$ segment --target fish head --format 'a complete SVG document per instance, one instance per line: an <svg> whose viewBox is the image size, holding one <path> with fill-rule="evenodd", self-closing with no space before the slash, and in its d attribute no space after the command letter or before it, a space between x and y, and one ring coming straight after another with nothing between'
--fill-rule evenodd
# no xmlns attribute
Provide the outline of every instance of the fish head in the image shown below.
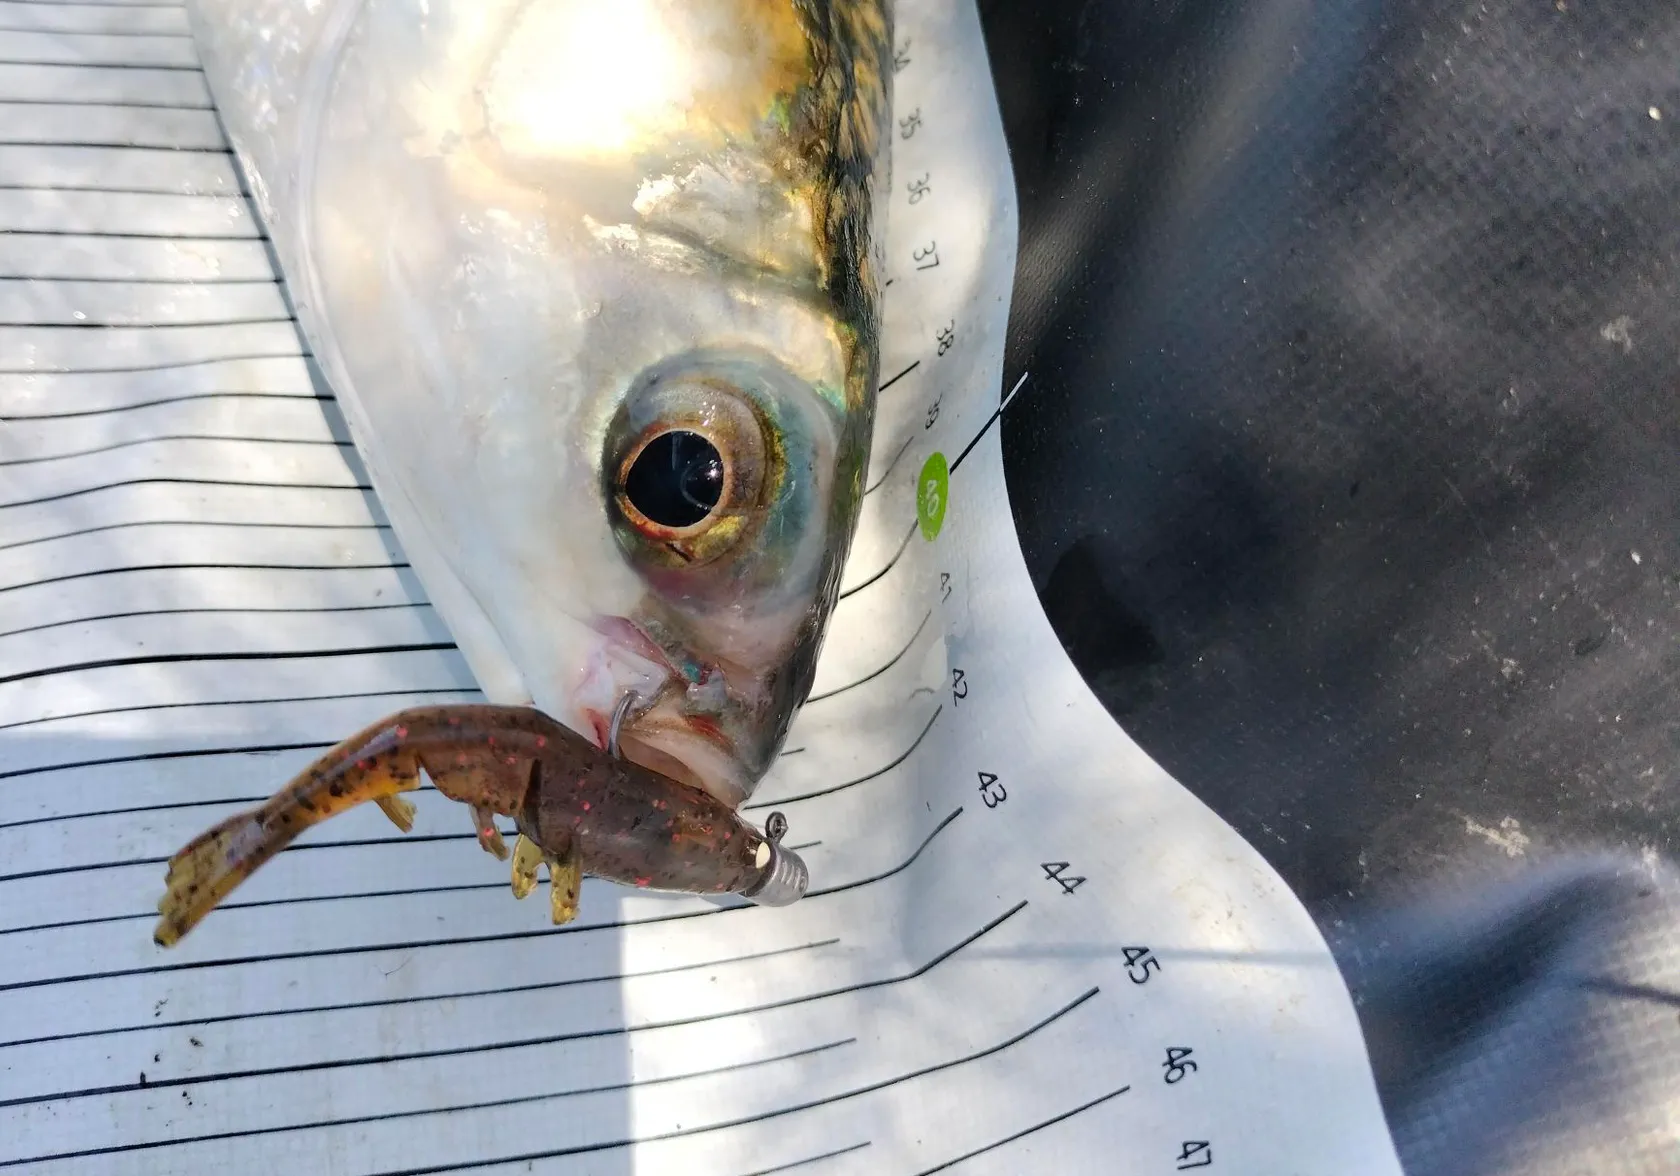
<svg viewBox="0 0 1680 1176"><path fill-rule="evenodd" d="M516 652L535 701L558 718L640 763L740 804L771 766L812 681L862 500L879 368L877 286L890 39L879 2L808 6L791 0L626 0L609 5L549 0L520 7L472 87L479 122L448 157L452 189L480 229L455 247L475 261L481 364L506 363L491 334L518 324L513 349L531 354L515 380L484 371L473 419L493 438L475 474L507 502L523 497L544 504L538 531L511 540L528 558L485 561L523 574L531 589L492 618Z"/></svg>
<svg viewBox="0 0 1680 1176"><path fill-rule="evenodd" d="M653 364L619 398L603 438L598 477L601 518L623 565L637 580L622 611L599 610L588 618L594 637L572 691L573 705L599 738L623 704L617 743L625 756L739 804L774 761L796 710L810 689L854 521L867 439L856 421L768 350L695 350Z"/></svg>
<svg viewBox="0 0 1680 1176"><path fill-rule="evenodd" d="M810 685L862 500L878 376L878 288L892 66L887 0L367 0L321 6L289 0L194 0L194 32L220 110L297 301L298 317L337 396L382 506L431 602L492 702L533 705L605 746L613 734L626 757L739 804L769 768Z"/></svg>

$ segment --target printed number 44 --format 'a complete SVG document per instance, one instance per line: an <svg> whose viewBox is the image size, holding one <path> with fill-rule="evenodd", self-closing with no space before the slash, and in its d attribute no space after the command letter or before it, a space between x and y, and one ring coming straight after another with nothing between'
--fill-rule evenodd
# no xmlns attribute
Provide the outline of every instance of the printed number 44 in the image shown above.
<svg viewBox="0 0 1680 1176"><path fill-rule="evenodd" d="M1066 873L1070 868L1070 863L1064 862L1041 863L1041 867L1044 871L1047 879L1057 882L1065 895L1070 895L1087 880L1084 876L1072 876Z"/></svg>

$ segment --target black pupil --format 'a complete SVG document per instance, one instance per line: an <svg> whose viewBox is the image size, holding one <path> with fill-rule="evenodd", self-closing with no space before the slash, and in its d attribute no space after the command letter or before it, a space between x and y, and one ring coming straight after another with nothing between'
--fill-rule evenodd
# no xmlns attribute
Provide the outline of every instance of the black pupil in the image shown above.
<svg viewBox="0 0 1680 1176"><path fill-rule="evenodd" d="M631 504L653 523L673 529L691 526L706 518L717 505L722 493L723 461L717 449L704 436L688 431L670 431L655 438L646 445L633 464L626 479L625 494Z"/></svg>

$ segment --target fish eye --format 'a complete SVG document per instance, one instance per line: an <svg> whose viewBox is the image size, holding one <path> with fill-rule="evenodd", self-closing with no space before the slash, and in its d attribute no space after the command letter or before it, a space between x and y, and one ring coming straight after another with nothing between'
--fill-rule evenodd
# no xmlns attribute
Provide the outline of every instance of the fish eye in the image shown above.
<svg viewBox="0 0 1680 1176"><path fill-rule="evenodd" d="M725 460L712 441L700 433L683 429L675 429L655 435L632 461L622 491L629 505L654 525L673 530L687 529L701 523L715 510L723 496L726 475Z"/></svg>
<svg viewBox="0 0 1680 1176"><path fill-rule="evenodd" d="M766 496L774 496L781 477L775 428L751 398L729 380L696 374L654 382L630 404L609 433L606 465L609 499L618 534L637 562L674 569L695 569L723 558L753 536L767 516Z"/></svg>
<svg viewBox="0 0 1680 1176"><path fill-rule="evenodd" d="M662 597L692 611L702 600L726 602L752 591L796 596L810 589L806 579L825 563L826 517L835 477L830 468L837 445L833 412L812 386L767 353L744 349L699 349L672 356L646 368L632 379L603 421L600 484L610 530L626 560Z"/></svg>

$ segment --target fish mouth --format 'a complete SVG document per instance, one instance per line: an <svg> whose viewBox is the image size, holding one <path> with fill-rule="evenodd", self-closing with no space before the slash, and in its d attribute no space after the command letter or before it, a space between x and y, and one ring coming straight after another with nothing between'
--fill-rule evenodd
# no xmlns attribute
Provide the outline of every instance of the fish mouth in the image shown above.
<svg viewBox="0 0 1680 1176"><path fill-rule="evenodd" d="M741 698L743 672L697 656L689 649L670 651L633 620L615 616L596 619L592 626L602 639L577 697L578 710L598 745L605 749L612 745L612 717L628 695L628 708L618 727L617 748L623 758L707 793L735 808L749 797L768 764L752 705Z"/></svg>

